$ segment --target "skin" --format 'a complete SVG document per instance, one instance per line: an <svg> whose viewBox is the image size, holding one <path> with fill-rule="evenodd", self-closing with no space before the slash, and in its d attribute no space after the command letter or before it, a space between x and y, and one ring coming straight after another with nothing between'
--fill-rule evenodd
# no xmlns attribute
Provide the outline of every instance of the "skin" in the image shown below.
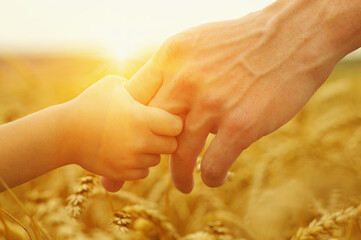
<svg viewBox="0 0 361 240"><path fill-rule="evenodd" d="M204 146L207 137L211 132L216 136L205 153L201 167L203 182L210 187L217 187L223 184L227 176L227 172L241 152L255 141L279 128L293 117L306 103L327 78L336 64L346 55L361 46L361 2L357 0L317 0L313 1L303 0L279 0L262 10L234 20L206 24L188 30L171 37L129 82L126 88L137 101L185 117L184 129L178 138L178 150L172 155L170 167L174 184L183 193L191 193L193 186L193 172L197 157Z"/></svg>
<svg viewBox="0 0 361 240"><path fill-rule="evenodd" d="M109 76L99 81L76 98L66 103L50 107L10 123L0 126L0 176L11 187L21 184L56 168L70 164L78 164L90 172L106 177L101 181L112 191L113 182L118 183L127 180L135 180L145 178L148 174L149 168L159 163L161 153L173 153L177 148L176 136L182 131L182 119L163 110L143 105L133 99L124 87L124 79L114 76ZM0 191L5 190L4 186L0 186Z"/></svg>

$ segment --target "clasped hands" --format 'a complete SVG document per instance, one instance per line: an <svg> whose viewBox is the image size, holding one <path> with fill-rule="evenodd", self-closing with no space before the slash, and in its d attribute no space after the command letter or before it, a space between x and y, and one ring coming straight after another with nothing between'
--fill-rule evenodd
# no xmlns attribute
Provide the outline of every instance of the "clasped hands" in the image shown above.
<svg viewBox="0 0 361 240"><path fill-rule="evenodd" d="M277 129L294 116L305 104L331 72L330 63L337 60L331 57L320 62L313 49L299 39L294 40L290 35L278 36L270 34L273 27L266 9L235 20L205 24L188 30L172 37L166 41L154 55L126 84L126 89L135 100L141 104L160 109L183 118L183 128L178 136L174 130L172 137L176 136L177 148L171 155L170 168L172 179L176 188L185 194L191 192L193 187L193 171L198 156L204 147L207 136L211 133L216 135L206 152L201 163L201 175L206 186L219 187L225 182L228 170L243 150L255 141ZM113 192L121 188L123 182L103 178L103 186ZM308 68L305 63L306 58L309 65L318 63L318 69ZM289 45L292 39L292 46Z"/></svg>
<svg viewBox="0 0 361 240"><path fill-rule="evenodd" d="M117 76L108 76L95 84L71 101L50 107L17 120L0 126L0 175L11 187L21 184L56 168L70 164L78 164L90 172L103 176L102 185L110 191L118 191L125 181L146 178L149 168L159 163L161 154L171 154L170 171L175 187L185 194L191 192L193 187L193 171L198 156L204 147L207 136L212 133L216 135L203 157L201 165L201 176L206 186L219 187L225 182L228 170L243 150L255 141L279 128L293 117L306 103L327 78L338 61L361 45L359 18L359 1L350 1L340 9L337 2L321 1L284 1L280 0L261 10L238 19L201 25L173 36L167 40L144 66L128 81ZM347 27L334 27L341 22ZM22 169L18 173L12 169ZM6 188L0 186L0 192Z"/></svg>

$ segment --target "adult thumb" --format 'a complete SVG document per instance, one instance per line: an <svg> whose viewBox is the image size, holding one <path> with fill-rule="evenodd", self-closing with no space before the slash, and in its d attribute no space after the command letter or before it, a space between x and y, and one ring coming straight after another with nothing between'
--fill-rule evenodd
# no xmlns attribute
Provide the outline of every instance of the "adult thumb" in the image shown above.
<svg viewBox="0 0 361 240"><path fill-rule="evenodd" d="M125 87L127 90L135 100L145 105L147 105L157 93L161 86L163 81L162 72L160 66L151 59L126 83Z"/></svg>

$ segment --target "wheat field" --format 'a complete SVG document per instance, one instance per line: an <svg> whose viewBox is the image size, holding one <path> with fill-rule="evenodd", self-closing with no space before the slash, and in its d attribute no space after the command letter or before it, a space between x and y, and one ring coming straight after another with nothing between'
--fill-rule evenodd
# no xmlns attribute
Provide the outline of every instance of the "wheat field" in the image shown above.
<svg viewBox="0 0 361 240"><path fill-rule="evenodd" d="M294 119L272 134L263 138L244 151L230 171L229 178L224 186L213 190L204 186L200 178L199 170L195 169L195 188L190 195L178 193L171 183L168 168L168 157L163 155L161 164L151 170L149 177L141 181L127 182L122 190L117 193L107 193L99 184L98 177L86 172L77 166L73 165L58 169L21 186L0 194L0 239L70 239L74 240L93 239L143 239L224 240L228 239L249 240L277 240L288 239L297 240L328 239L361 240L361 62L343 62L338 65L328 81L320 89L306 106ZM140 60L114 61L103 59L68 56L55 57L0 57L0 123L8 122L48 106L70 100L97 80L109 74L116 74L129 78L140 68L148 56L142 56Z"/></svg>

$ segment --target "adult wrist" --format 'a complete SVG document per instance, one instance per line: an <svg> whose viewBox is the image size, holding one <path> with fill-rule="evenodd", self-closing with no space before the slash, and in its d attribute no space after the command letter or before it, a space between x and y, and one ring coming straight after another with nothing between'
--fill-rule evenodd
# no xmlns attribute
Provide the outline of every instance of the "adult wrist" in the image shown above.
<svg viewBox="0 0 361 240"><path fill-rule="evenodd" d="M361 2L358 0L346 0L342 1L336 0L316 0L312 1L306 0L279 0L262 10L265 14L269 16L269 27L274 27L278 29L287 28L290 34L294 38L304 38L314 42L313 45L318 48L316 51L321 50L319 54L325 55L326 54L334 57L336 62L342 59L344 56L360 47L361 47Z"/></svg>
<svg viewBox="0 0 361 240"><path fill-rule="evenodd" d="M356 17L354 10L349 6L339 11L334 10L336 2L329 4L330 1L320 0L311 1L305 0L279 0L257 13L262 19L266 19L263 25L259 24L252 30L260 35L259 39L252 44L243 55L242 59L245 63L245 67L253 74L259 77L266 76L273 71L287 65L286 71L290 68L294 71L309 75L308 79L317 81L317 87L326 79L336 63L342 59L348 53L357 48L356 40L358 23L354 23L343 32L337 31L333 25L336 20L343 22L346 24L353 22L349 19L343 20L345 14L351 14L354 21ZM348 3L354 2L354 6L359 5L358 0L347 0Z"/></svg>
<svg viewBox="0 0 361 240"><path fill-rule="evenodd" d="M327 15L325 23L325 29L327 32L327 36L332 46L335 51L339 52L340 59L349 53L361 47L361 1L357 0L345 0L341 2L336 0L331 0L324 6L327 10Z"/></svg>

